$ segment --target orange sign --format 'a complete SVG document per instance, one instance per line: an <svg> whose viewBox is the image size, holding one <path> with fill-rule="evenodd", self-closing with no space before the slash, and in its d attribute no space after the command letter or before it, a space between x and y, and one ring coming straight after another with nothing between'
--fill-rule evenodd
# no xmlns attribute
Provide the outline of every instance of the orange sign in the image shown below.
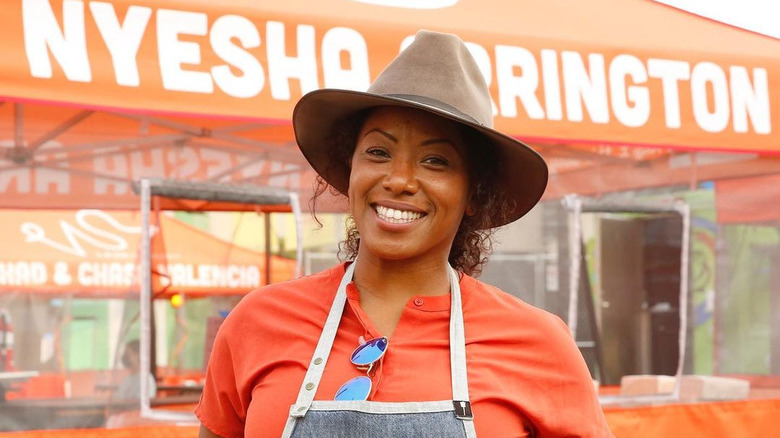
<svg viewBox="0 0 780 438"><path fill-rule="evenodd" d="M204 0L187 2L136 0L119 1L25 0L7 4L0 19L0 38L4 43L3 67L0 71L0 94L9 98L153 113L211 115L219 118L288 121L294 104L302 93L321 87L364 89L420 27L457 32L467 41L492 89L499 130L527 139L558 140L732 150L779 151L771 132L780 126L780 86L780 58L768 55L780 52L780 42L645 0L529 1L519 3L511 0L410 2L386 0L341 0L265 2L238 0L223 3Z"/></svg>
<svg viewBox="0 0 780 438"><path fill-rule="evenodd" d="M0 290L46 293L64 293L102 295L137 293L139 289L140 241L140 213L123 211L79 210L73 211L0 212L3 245L0 249ZM155 237L153 264L155 293L185 293L189 295L242 294L265 284L265 255L225 242L162 213L158 232ZM295 261L274 256L271 260L272 281L282 281L294 277Z"/></svg>

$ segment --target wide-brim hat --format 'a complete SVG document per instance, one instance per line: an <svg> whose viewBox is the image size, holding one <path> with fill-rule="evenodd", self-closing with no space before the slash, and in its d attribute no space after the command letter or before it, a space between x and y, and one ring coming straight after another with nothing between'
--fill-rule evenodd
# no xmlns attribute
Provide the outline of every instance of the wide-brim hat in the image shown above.
<svg viewBox="0 0 780 438"><path fill-rule="evenodd" d="M547 166L543 158L525 143L493 129L493 112L488 86L474 59L461 39L455 35L422 30L417 33L413 42L388 65L365 92L337 89L322 89L309 92L298 101L293 114L293 125L298 146L315 171L329 184L344 195L348 193L350 168L346 165L333 165L333 151L327 149L341 121L366 109L383 106L398 106L420 109L460 123L480 133L486 142L482 144L469 144L470 149L493 148L498 180L508 200L513 203L514 210L504 218L497 218L490 224L491 228L507 224L523 216L539 201L546 187L548 176Z"/></svg>

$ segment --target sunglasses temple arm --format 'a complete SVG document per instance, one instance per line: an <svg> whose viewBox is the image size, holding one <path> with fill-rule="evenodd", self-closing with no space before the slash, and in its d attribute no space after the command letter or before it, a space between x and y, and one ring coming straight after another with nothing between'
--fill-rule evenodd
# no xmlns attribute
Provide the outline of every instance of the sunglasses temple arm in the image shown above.
<svg viewBox="0 0 780 438"><path fill-rule="evenodd" d="M371 363L366 371L367 375L372 378L373 378L376 372L376 365L377 365L379 361L376 361Z"/></svg>

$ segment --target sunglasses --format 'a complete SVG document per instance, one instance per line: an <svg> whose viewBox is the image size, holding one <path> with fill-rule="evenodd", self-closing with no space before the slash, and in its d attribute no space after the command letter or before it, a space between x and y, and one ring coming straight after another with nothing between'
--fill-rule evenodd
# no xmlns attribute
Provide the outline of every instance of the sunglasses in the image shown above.
<svg viewBox="0 0 780 438"><path fill-rule="evenodd" d="M388 343L387 337L380 337L365 342L356 348L353 352L350 358L351 362L361 371L366 371L366 375L357 377L348 381L341 386L335 395L334 400L339 401L353 401L351 400L366 401L371 391L372 383L372 378L375 372L375 366L387 351Z"/></svg>

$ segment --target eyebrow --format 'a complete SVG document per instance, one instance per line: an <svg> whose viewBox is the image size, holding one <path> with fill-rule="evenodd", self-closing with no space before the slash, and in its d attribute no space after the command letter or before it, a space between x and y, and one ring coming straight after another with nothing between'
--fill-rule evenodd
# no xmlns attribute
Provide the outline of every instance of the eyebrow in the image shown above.
<svg viewBox="0 0 780 438"><path fill-rule="evenodd" d="M444 143L451 145L457 151L458 149L454 143L450 140L445 138L434 138L423 141L420 145L425 146L433 144ZM394 142L398 142L397 138L391 134L378 128L373 128L364 135L364 137L374 132L376 132L384 136Z"/></svg>

